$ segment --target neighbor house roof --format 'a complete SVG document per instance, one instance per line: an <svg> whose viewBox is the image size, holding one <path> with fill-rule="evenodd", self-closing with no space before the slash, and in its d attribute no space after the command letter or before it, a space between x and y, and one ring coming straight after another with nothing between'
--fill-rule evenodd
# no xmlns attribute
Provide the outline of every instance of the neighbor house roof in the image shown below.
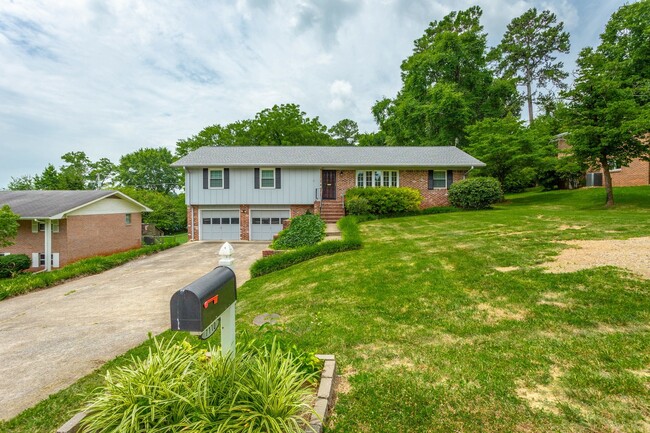
<svg viewBox="0 0 650 433"><path fill-rule="evenodd" d="M211 166L240 167L257 167L261 166L282 167L330 167L334 168L379 167L485 167L484 163L453 146L427 146L407 147L397 146L375 147L340 146L246 146L238 147L220 146L218 147L203 147L191 152L186 156L173 163L174 167L207 167Z"/></svg>
<svg viewBox="0 0 650 433"><path fill-rule="evenodd" d="M37 218L52 219L59 219L64 217L68 213L106 198L114 196L128 201L142 208L142 211L152 211L150 209L119 191L105 190L30 190L26 191L0 191L0 206L9 205L12 211L20 216L21 219L33 219Z"/></svg>

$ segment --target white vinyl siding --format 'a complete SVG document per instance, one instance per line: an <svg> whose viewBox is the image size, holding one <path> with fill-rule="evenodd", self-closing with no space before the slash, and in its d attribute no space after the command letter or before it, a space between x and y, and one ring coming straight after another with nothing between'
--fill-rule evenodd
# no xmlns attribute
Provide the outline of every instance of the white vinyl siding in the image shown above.
<svg viewBox="0 0 650 433"><path fill-rule="evenodd" d="M356 184L357 187L399 187L399 172L394 170L361 170L357 171Z"/></svg>

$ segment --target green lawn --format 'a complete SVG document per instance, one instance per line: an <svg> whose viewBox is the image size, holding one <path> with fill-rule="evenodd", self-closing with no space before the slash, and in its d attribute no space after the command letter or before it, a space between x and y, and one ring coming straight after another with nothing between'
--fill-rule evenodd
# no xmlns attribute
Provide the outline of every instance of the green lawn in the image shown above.
<svg viewBox="0 0 650 433"><path fill-rule="evenodd" d="M307 350L337 355L342 382L329 432L643 432L650 428L650 283L617 268L605 267L567 274L546 274L538 266L561 252L563 239L620 239L650 235L650 187L616 189L617 208L605 211L603 189L522 194L510 197L508 202L488 211L441 214L374 221L362 224L364 249L319 258L249 281L238 292L238 331L251 330L253 317L264 312L281 314L286 336ZM0 427L0 432L52 432L60 423L52 418L71 410L99 379L94 374ZM496 271L497 267L517 268L509 272ZM114 365L126 363L124 358L114 361Z"/></svg>
<svg viewBox="0 0 650 433"><path fill-rule="evenodd" d="M344 381L330 432L418 432L447 431L487 432L608 431L648 431L650 422L650 284L611 266L568 274L544 274L538 266L559 253L562 240L622 238L650 235L650 187L616 189L617 209L603 210L604 190L598 189L523 194L511 197L509 202L489 211L456 213L377 221L363 224L364 249L325 257L250 281L240 290L239 321L249 324L255 315L265 312L279 312L290 335L307 349L337 354ZM498 272L495 267L518 267L514 272Z"/></svg>

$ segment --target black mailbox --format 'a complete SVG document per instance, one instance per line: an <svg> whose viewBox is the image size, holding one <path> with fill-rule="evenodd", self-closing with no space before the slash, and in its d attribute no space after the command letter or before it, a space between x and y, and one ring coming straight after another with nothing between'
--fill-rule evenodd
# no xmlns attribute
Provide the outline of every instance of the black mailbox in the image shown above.
<svg viewBox="0 0 650 433"><path fill-rule="evenodd" d="M216 328L216 321L222 313L236 301L236 282L235 273L228 267L220 266L178 291L173 295L170 302L171 316L171 329L178 331L203 332L207 330L206 337L212 334Z"/></svg>

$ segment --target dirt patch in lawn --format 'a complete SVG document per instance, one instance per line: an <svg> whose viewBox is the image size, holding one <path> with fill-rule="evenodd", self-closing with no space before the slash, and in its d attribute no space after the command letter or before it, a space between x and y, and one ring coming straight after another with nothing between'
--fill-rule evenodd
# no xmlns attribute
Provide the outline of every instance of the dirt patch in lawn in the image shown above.
<svg viewBox="0 0 650 433"><path fill-rule="evenodd" d="M546 384L537 384L533 386L526 386L523 382L519 382L516 392L519 397L527 402L531 409L548 411L555 414L559 414L558 404L567 402L568 400L563 390L559 385L559 380L562 375L562 371L557 366L553 366L550 372L551 380Z"/></svg>
<svg viewBox="0 0 650 433"><path fill-rule="evenodd" d="M542 264L548 273L562 273L573 272L594 267L605 266L614 266L626 269L646 279L650 279L650 237L640 237L624 240L577 240L564 242L572 247L564 250L553 261Z"/></svg>
<svg viewBox="0 0 650 433"><path fill-rule="evenodd" d="M484 314L486 323L491 324L497 323L506 320L513 320L520 321L526 319L526 311L516 307L512 307L508 309L498 307L485 303L481 303L476 306L477 310Z"/></svg>

